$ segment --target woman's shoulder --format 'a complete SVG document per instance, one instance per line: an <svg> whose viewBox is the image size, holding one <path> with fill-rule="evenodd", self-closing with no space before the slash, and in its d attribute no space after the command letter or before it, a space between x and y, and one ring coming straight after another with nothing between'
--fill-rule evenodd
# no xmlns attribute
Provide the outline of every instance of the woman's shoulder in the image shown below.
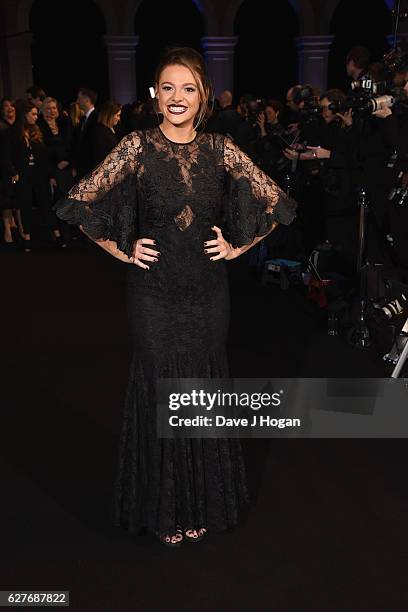
<svg viewBox="0 0 408 612"><path fill-rule="evenodd" d="M213 131L208 132L203 132L200 137L202 139L199 141L208 146L218 152L222 152L224 149L226 141L228 141L228 137L223 134L219 132Z"/></svg>

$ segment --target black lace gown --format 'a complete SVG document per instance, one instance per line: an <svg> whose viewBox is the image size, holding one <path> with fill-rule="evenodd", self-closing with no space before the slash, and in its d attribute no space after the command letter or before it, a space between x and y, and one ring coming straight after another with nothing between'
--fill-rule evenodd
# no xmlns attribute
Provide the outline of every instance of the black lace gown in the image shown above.
<svg viewBox="0 0 408 612"><path fill-rule="evenodd" d="M121 251L132 257L133 242L140 237L154 239L161 254L158 262L149 262L150 270L144 270L133 264L127 264L127 299L133 346L118 455L118 466L113 498L113 523L133 533L144 527L152 532L175 533L175 525L221 531L236 525L240 508L251 504L240 439L158 439L156 435L155 381L159 377L228 377L228 367L225 349L229 320L229 294L225 260L210 261L210 255L204 253L204 241L217 238L211 226L220 225L234 247L241 246L266 233L275 221L288 225L295 216L295 205L229 138L219 134L199 133L191 143L176 144L169 140L159 127L143 131L136 131L124 137L118 145L94 171L82 179L55 207L58 217L69 223L79 225L93 238L114 240Z"/></svg>

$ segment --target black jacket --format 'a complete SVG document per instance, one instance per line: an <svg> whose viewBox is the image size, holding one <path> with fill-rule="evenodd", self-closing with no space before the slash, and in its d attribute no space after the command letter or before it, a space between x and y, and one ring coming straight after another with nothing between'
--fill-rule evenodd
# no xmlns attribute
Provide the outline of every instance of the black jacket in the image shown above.
<svg viewBox="0 0 408 612"><path fill-rule="evenodd" d="M72 162L72 145L73 129L71 120L67 117L58 117L56 122L60 133L56 135L53 134L48 124L42 116L38 120L37 124L40 128L43 135L44 143L47 148L50 161L50 163L55 166L62 161Z"/></svg>
<svg viewBox="0 0 408 612"><path fill-rule="evenodd" d="M54 177L53 168L48 153L47 149L44 143L31 142L29 148L20 133L19 129L14 126L2 132L0 151L2 175L7 182L14 176L18 174L23 180L32 167L34 173L34 177L40 179L48 179ZM29 163L30 153L33 157L32 166Z"/></svg>
<svg viewBox="0 0 408 612"><path fill-rule="evenodd" d="M218 115L215 121L214 130L215 131L225 135L228 135L235 139L238 127L243 123L244 119L233 106L228 106L221 110Z"/></svg>
<svg viewBox="0 0 408 612"><path fill-rule="evenodd" d="M117 134L103 124L99 123L96 123L90 135L90 161L92 168L96 167L101 161L103 161L108 154L117 144L119 140Z"/></svg>
<svg viewBox="0 0 408 612"><path fill-rule="evenodd" d="M86 121L84 119L79 126L78 133L78 137L76 145L76 149L74 152L74 165L77 169L78 179L82 178L86 174L92 170L92 133L97 121L97 111L94 109Z"/></svg>

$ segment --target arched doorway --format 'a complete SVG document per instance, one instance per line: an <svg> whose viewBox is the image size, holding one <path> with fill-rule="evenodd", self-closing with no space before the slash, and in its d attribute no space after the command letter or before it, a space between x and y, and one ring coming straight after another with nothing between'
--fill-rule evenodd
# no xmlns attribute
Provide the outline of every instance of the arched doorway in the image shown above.
<svg viewBox="0 0 408 612"><path fill-rule="evenodd" d="M298 62L295 37L299 35L299 24L295 10L287 0L276 0L267 4L262 0L245 0L241 5L236 16L234 26L234 32L239 38L235 51L234 74L235 97L248 92L260 97L265 96L283 98L287 89L297 82Z"/></svg>
<svg viewBox="0 0 408 612"><path fill-rule="evenodd" d="M107 99L109 90L106 52L103 36L106 30L104 18L98 6L91 0L72 0L64 8L62 15L59 11L55 0L35 0L30 11L29 26L33 34L32 55L34 83L43 87L47 94L54 96L66 104L75 99L79 87L86 86L97 90L100 100Z"/></svg>
<svg viewBox="0 0 408 612"><path fill-rule="evenodd" d="M168 3L161 3L160 7L149 0L145 0L140 5L135 16L135 34L140 37L136 55L137 93L139 99L146 99L149 95L148 88L154 85L154 71L161 55L165 48L171 46L187 46L192 47L202 52L200 40L204 35L204 26L202 16L195 3L191 0L177 0L176 5Z"/></svg>
<svg viewBox="0 0 408 612"><path fill-rule="evenodd" d="M339 87L346 91L349 87L349 80L345 71L345 60L347 53L353 45L359 45L367 47L371 53L371 61L378 61L388 48L386 37L392 30L392 18L389 9L384 0L362 0L358 2L354 0L341 0L333 13L330 26L330 31L335 37L330 49L329 60L329 74L328 79L329 87Z"/></svg>

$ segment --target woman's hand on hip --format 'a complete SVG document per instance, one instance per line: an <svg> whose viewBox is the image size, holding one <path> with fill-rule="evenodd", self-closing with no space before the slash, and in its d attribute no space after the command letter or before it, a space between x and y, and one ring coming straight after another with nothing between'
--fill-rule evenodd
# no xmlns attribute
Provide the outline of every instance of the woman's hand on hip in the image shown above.
<svg viewBox="0 0 408 612"><path fill-rule="evenodd" d="M223 259L229 260L235 258L233 247L223 237L221 229L214 225L211 229L215 231L218 237L214 240L210 240L204 243L204 250L205 254L213 255L209 259L212 261Z"/></svg>
<svg viewBox="0 0 408 612"><path fill-rule="evenodd" d="M143 245L155 245L155 241L151 239L145 238L141 238L134 242L133 256L130 262L144 269L150 269L150 267L142 262L146 261L153 262L157 262L160 255L160 253L156 250Z"/></svg>

